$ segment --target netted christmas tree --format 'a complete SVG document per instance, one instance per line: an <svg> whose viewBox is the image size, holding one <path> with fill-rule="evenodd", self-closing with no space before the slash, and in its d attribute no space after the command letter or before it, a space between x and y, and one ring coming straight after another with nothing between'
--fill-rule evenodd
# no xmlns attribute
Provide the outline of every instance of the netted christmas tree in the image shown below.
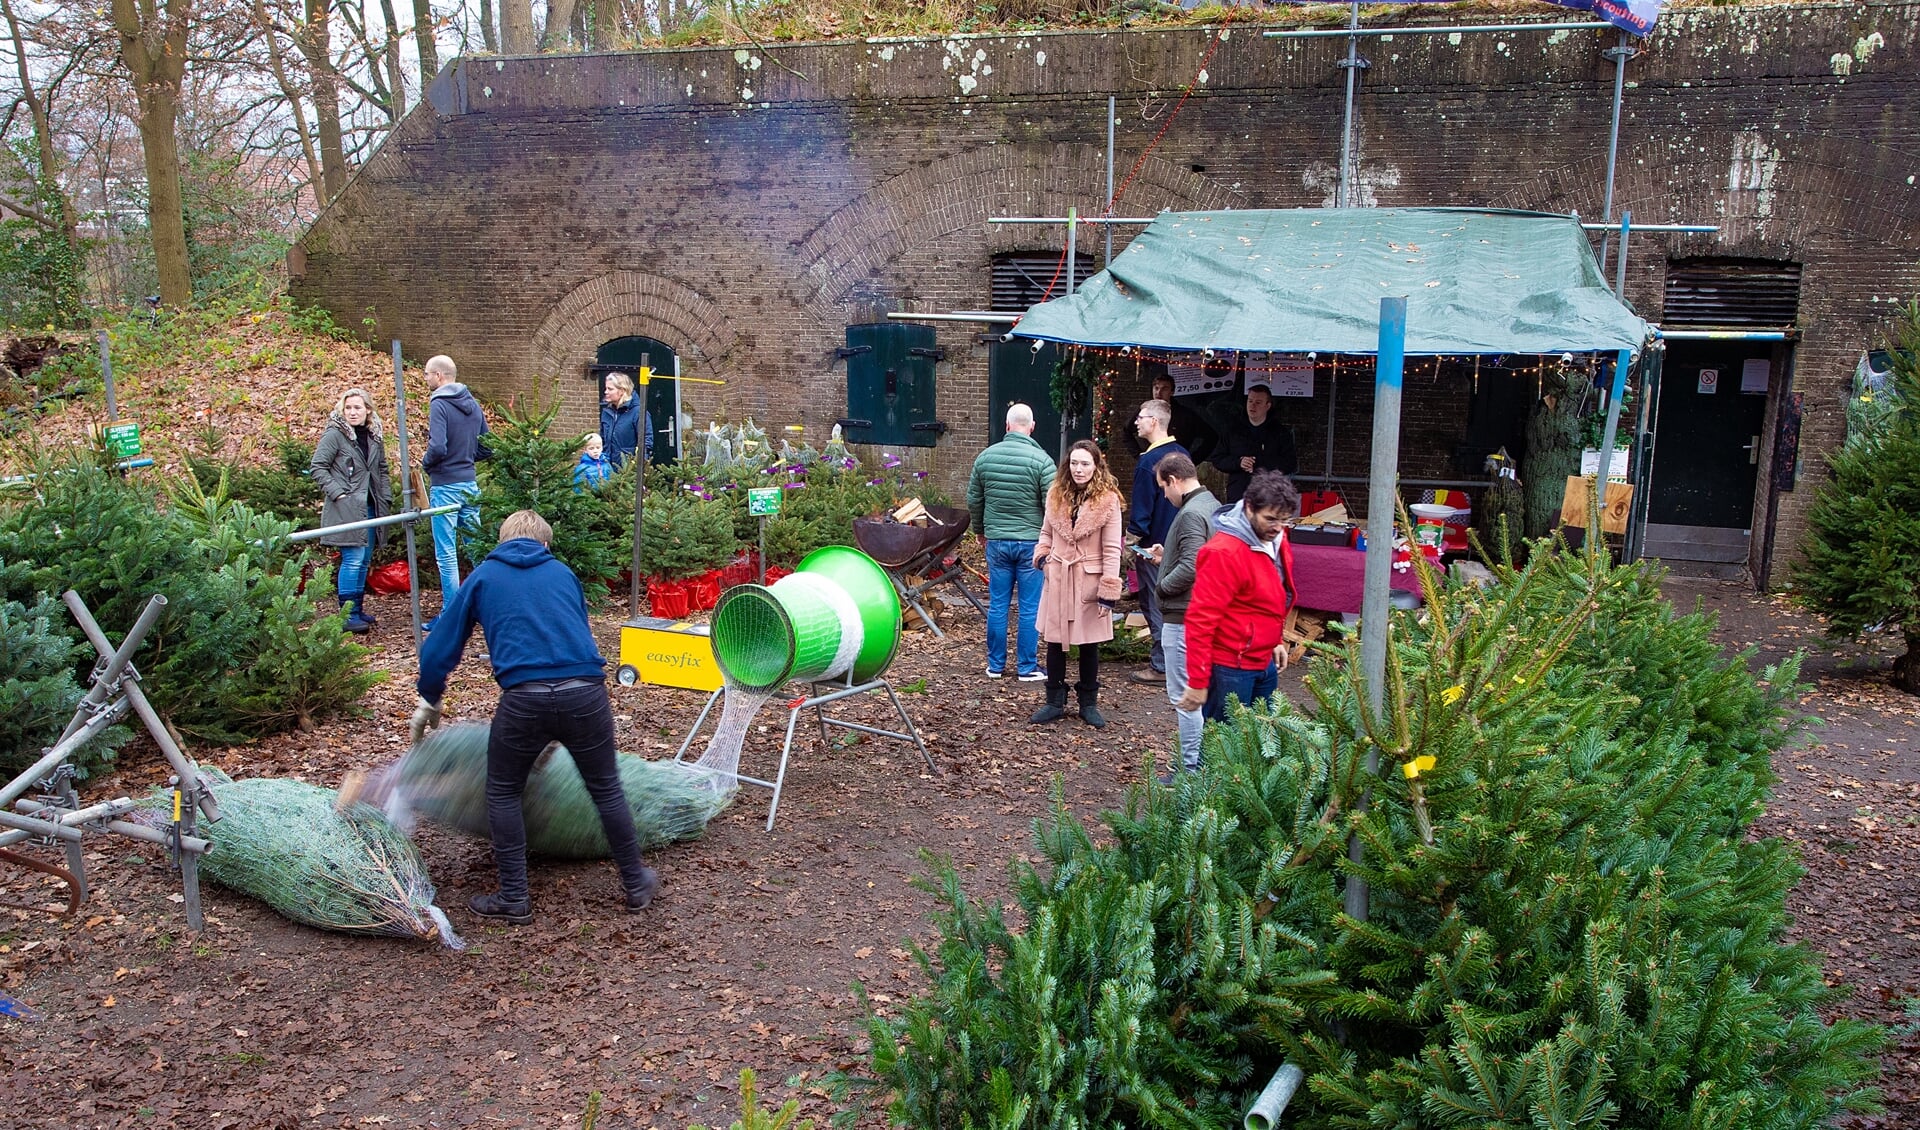
<svg viewBox="0 0 1920 1130"><path fill-rule="evenodd" d="M1537 545L1528 565L1485 593L1443 594L1419 617L1396 618L1384 720L1371 717L1355 654L1315 662L1307 680L1313 708L1246 711L1208 732L1205 771L1135 792L1101 844L1063 810L1038 830L1044 867L1014 866L1022 930L967 900L949 866L929 885L943 900L938 948L922 958L934 986L895 1017L872 1019L873 1077L903 1125L965 1127L1208 1127L1237 1125L1253 1094L1284 1059L1307 1072L1288 1124L1348 1127L1811 1127L1868 1102L1876 1031L1851 1021L1823 1024L1815 1009L1832 998L1812 953L1783 941L1785 894L1800 873L1783 844L1747 838L1772 778L1769 756L1792 736L1793 666L1750 674L1746 656L1721 655L1702 616L1676 616L1659 596L1655 571ZM1365 921L1343 912L1345 888L1360 879L1369 891Z"/></svg>
<svg viewBox="0 0 1920 1130"><path fill-rule="evenodd" d="M1899 406L1878 415L1829 457L1830 479L1821 487L1809 512L1805 559L1793 576L1805 603L1828 618L1830 632L1847 639L1877 628L1900 632L1906 649L1893 665L1894 683L1911 694L1920 694L1920 299L1901 309L1888 332L1886 342L1891 365L1888 388L1879 395Z"/></svg>

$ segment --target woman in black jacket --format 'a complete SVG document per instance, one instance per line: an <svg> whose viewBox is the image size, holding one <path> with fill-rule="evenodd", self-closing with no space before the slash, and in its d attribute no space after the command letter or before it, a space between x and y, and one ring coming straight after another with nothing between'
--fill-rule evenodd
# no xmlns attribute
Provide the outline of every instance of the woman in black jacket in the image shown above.
<svg viewBox="0 0 1920 1130"><path fill-rule="evenodd" d="M322 527L331 527L383 516L390 512L391 490L381 423L365 391L355 388L343 392L329 418L311 461L312 477L323 496ZM367 632L376 621L364 611L364 590L372 549L385 540L383 527L325 534L319 539L322 544L339 548L341 556L336 585L340 606L348 611L345 630L356 633Z"/></svg>

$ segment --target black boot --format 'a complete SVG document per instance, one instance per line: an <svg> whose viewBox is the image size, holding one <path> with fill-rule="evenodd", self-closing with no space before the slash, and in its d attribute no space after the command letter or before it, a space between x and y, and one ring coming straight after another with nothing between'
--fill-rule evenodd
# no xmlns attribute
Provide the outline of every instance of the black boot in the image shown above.
<svg viewBox="0 0 1920 1130"><path fill-rule="evenodd" d="M360 615L357 605L357 597L341 595L338 598L339 606L348 613L347 617L343 625L343 630L349 633L362 634L369 631L372 625Z"/></svg>
<svg viewBox="0 0 1920 1130"><path fill-rule="evenodd" d="M1097 729L1105 729L1107 722L1097 707L1098 683L1081 682L1076 689L1079 716L1089 725Z"/></svg>
<svg viewBox="0 0 1920 1130"><path fill-rule="evenodd" d="M371 612L367 611L365 604L365 591L352 597L353 614L369 625L377 625L377 619Z"/></svg>
<svg viewBox="0 0 1920 1130"><path fill-rule="evenodd" d="M1067 687L1064 682L1057 684L1050 682L1046 685L1046 704L1029 718L1031 724L1042 724L1054 722L1066 716Z"/></svg>

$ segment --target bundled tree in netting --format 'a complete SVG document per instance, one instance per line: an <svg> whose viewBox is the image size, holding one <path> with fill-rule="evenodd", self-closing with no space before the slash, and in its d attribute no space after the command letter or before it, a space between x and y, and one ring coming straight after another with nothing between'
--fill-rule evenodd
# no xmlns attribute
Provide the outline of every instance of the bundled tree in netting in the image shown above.
<svg viewBox="0 0 1920 1130"><path fill-rule="evenodd" d="M292 921L334 931L439 941L450 948L463 948L442 910L434 904L435 890L415 845L375 809L362 805L337 812L335 791L295 780L278 778L230 779L216 769L202 768L224 817L208 831L218 846L201 858L200 867L210 880L258 899ZM159 824L171 808L171 793L162 791L146 802L147 820Z"/></svg>
<svg viewBox="0 0 1920 1130"><path fill-rule="evenodd" d="M872 1018L872 1077L900 1124L987 1127L1231 1126L1283 1059L1307 1072L1288 1120L1337 1127L1812 1127L1869 1103L1876 1030L1850 1020L1824 1025L1816 1009L1833 998L1810 951L1784 943L1786 893L1800 873L1785 845L1746 836L1772 781L1769 754L1792 736L1793 665L1752 676L1745 655L1720 655L1703 616L1675 616L1659 597L1657 572L1540 544L1523 570L1502 568L1493 591L1440 594L1421 618L1396 618L1383 720L1371 717L1355 651L1315 662L1307 678L1313 708L1246 710L1208 731L1205 770L1132 793L1126 812L1109 814L1107 846L1062 810L1037 831L1045 868L1013 866L1023 931L967 900L950 865L938 869L940 943L922 958L933 987L894 1018ZM1344 889L1359 878L1371 893L1364 922L1343 913Z"/></svg>
<svg viewBox="0 0 1920 1130"><path fill-rule="evenodd" d="M1887 333L1887 349L1892 365L1888 391L1899 408L1879 416L1872 427L1863 429L1829 457L1830 480L1822 485L1809 512L1805 558L1793 575L1803 603L1827 617L1831 634L1848 639L1883 627L1903 635L1906 650L1893 663L1893 682L1908 693L1920 694L1920 406L1920 299L1901 309Z"/></svg>
<svg viewBox="0 0 1920 1130"><path fill-rule="evenodd" d="M414 809L443 825L481 836L489 834L485 786L489 726L471 723L450 725L433 731L365 789L405 823L404 813ZM609 859L611 851L593 801L565 746L554 745L535 765L524 788L522 807L529 852L553 858ZM647 850L700 836L708 823L731 799L731 793L713 790L702 776L680 765L652 761L625 753L617 755L618 770L642 849Z"/></svg>

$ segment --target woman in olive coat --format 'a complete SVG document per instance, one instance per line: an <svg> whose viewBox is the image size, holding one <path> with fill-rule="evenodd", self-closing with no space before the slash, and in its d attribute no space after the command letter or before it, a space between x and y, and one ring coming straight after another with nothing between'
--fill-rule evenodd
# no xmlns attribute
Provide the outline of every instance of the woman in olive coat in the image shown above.
<svg viewBox="0 0 1920 1130"><path fill-rule="evenodd" d="M355 388L343 392L330 415L311 461L311 475L323 498L322 527L330 527L387 515L390 511L391 491L382 425L365 391ZM340 606L348 611L345 630L356 633L367 632L376 621L364 609L365 582L373 548L384 541L384 527L326 534L319 539L322 544L337 547L342 555L336 585Z"/></svg>
<svg viewBox="0 0 1920 1130"><path fill-rule="evenodd" d="M1099 729L1106 723L1097 708L1099 644L1113 638L1112 608L1121 594L1122 495L1097 445L1084 439L1071 445L1048 494L1042 527L1034 553L1034 564L1046 572L1037 618L1038 633L1046 641L1047 703L1029 719L1034 723L1052 722L1066 715L1066 646L1080 646L1078 709L1082 720Z"/></svg>

